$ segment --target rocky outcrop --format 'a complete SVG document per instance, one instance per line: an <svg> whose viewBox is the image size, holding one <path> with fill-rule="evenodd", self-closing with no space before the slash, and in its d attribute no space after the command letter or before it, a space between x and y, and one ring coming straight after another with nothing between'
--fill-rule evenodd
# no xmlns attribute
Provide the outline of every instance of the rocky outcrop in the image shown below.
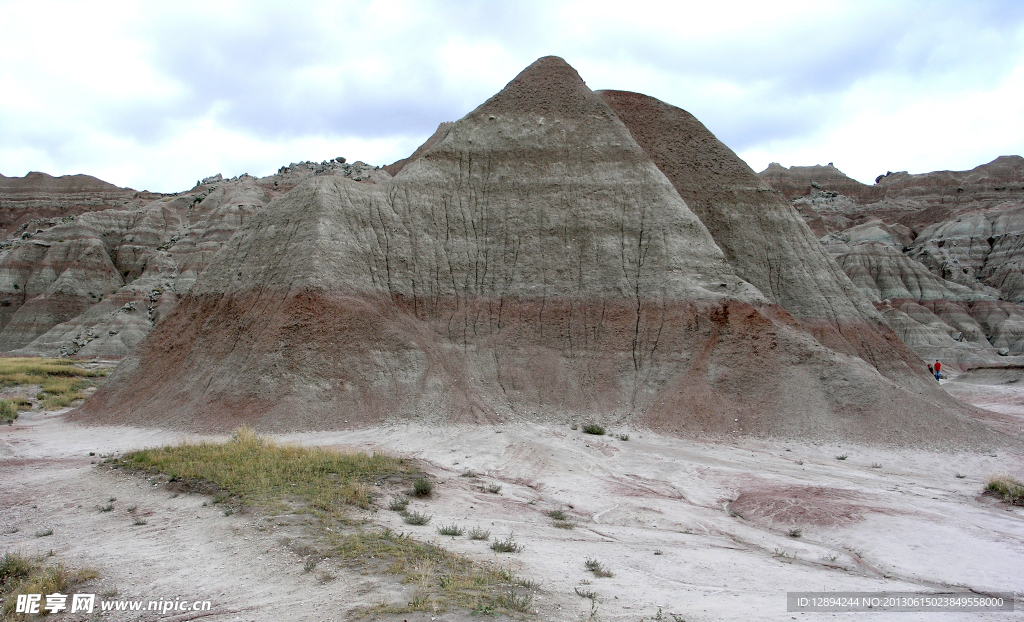
<svg viewBox="0 0 1024 622"><path fill-rule="evenodd" d="M990 434L957 415L966 411L907 362L905 351L864 297L815 244L795 239L796 251L776 250L764 261L743 245L745 231L761 251L795 230L810 235L784 202L770 204L770 213L745 229L731 221L773 193L729 162L704 174L713 179L735 174L736 188L706 192L707 202L691 210L680 191L684 178L665 176L673 160L643 141L641 127L607 104L620 96L593 94L565 61L549 56L536 62L382 184L362 184L337 176L312 177L270 202L217 253L174 309L124 360L110 381L75 414L76 419L228 430L243 422L267 429L317 429L413 418L434 421L490 421L507 418L632 420L673 432L878 440L893 443L967 443ZM821 335L853 326L862 334L852 341L840 335L835 348ZM807 297L785 291L788 281Z"/></svg>
<svg viewBox="0 0 1024 622"><path fill-rule="evenodd" d="M23 177L6 177L0 174L0 236L29 236L63 218L73 217L83 213L121 207L136 207L163 196L155 193L137 192L129 188L121 188L87 175L74 175L55 177L39 172L32 172Z"/></svg>
<svg viewBox="0 0 1024 622"><path fill-rule="evenodd" d="M29 355L122 358L177 304L178 298L188 290L228 240L274 197L283 195L302 181L319 176L344 178L371 185L391 178L384 170L359 162L350 164L339 158L326 163L300 162L281 168L277 174L260 179L247 175L225 180L220 174L208 177L191 190L175 195L147 195L124 190L83 175L60 179L33 173L25 178L3 178L13 190L1 197L32 205L33 215L63 209L49 203L57 193L108 193L119 201L130 195L132 199L111 209L99 209L60 218L35 218L4 242L0 255L0 351Z"/></svg>
<svg viewBox="0 0 1024 622"><path fill-rule="evenodd" d="M967 172L943 171L916 176L903 172L879 175L874 186L861 185L829 167L782 167L774 164L759 175L791 199L791 203L821 237L821 242L860 288L878 301L889 301L882 314L900 337L925 359L941 358L956 366L1007 364L1001 357L1024 354L1024 344L1019 337L1018 320L1024 312L1024 244L1024 157L1005 156Z"/></svg>

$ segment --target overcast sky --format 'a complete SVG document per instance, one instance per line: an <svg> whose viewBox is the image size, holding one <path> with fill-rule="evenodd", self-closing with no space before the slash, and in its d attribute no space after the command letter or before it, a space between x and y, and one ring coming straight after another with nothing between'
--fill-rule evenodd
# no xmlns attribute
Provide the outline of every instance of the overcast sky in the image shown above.
<svg viewBox="0 0 1024 622"><path fill-rule="evenodd" d="M86 173L122 186L168 192L185 190L202 177L216 173L266 175L291 162L336 157L383 165L406 156L442 122L463 117L541 55L558 54L574 66L591 88L639 91L690 111L759 172L774 160L786 166L829 163L867 184L886 171L966 170L1005 154L1024 154L1024 2L996 2L646 2L639 0L607 2L362 1L248 2L64 2L0 0L0 173L13 177L40 170L54 175Z"/></svg>

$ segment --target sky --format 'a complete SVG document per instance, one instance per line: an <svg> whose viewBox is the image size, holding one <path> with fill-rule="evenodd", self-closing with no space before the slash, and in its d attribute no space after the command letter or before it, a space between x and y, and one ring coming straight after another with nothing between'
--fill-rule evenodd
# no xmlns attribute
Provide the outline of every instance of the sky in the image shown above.
<svg viewBox="0 0 1024 622"><path fill-rule="evenodd" d="M592 88L637 91L690 111L758 172L774 161L786 166L834 163L841 171L867 184L888 171L966 170L1007 154L1024 155L1024 2L1010 1L695 2L395 0L272 2L141 2L0 0L0 174L11 177L38 170L54 175L83 173L134 189L177 193L210 174L265 176L292 162L343 157L383 165L407 156L443 122L463 117L542 55L562 56Z"/></svg>

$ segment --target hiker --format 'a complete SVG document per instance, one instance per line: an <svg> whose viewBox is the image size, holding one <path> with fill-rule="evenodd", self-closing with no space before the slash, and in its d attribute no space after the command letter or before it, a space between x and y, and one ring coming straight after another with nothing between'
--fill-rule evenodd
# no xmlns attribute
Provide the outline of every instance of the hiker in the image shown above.
<svg viewBox="0 0 1024 622"><path fill-rule="evenodd" d="M934 374L936 381L939 381L941 376L940 372L941 368L941 364L937 359L934 364Z"/></svg>

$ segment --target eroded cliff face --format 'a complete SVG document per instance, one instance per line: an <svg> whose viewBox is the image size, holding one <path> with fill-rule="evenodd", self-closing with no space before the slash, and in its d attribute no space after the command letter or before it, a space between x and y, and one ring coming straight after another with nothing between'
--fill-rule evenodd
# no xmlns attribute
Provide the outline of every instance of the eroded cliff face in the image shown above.
<svg viewBox="0 0 1024 622"><path fill-rule="evenodd" d="M1024 354L1024 235L1024 157L1004 156L970 171L943 171L914 176L904 172L881 175L871 187L846 177L833 167L782 167L774 163L759 175L785 194L854 282L875 301L886 320L909 346L926 360L939 359L959 367L1008 363L1017 360L1003 358Z"/></svg>
<svg viewBox="0 0 1024 622"><path fill-rule="evenodd" d="M109 383L75 415L84 419L227 430L242 422L268 429L315 429L412 418L431 421L490 421L508 418L633 420L677 433L746 434L873 440L900 443L966 443L989 434L957 415L965 411L906 361L908 354L863 295L823 252L789 206L777 199L752 173L727 162L720 176L735 175L737 187L711 192L690 207L685 179L668 175L672 159L639 139L640 128L608 104L615 96L594 94L563 60L549 56L536 62L491 99L441 133L391 179L368 185L335 175L310 178L268 204L216 254L175 308L127 357ZM763 208L770 212L746 229L732 222ZM766 261L754 257L783 242L797 250L773 249Z"/></svg>
<svg viewBox="0 0 1024 622"><path fill-rule="evenodd" d="M22 178L0 179L0 200L17 226L0 249L0 351L29 355L119 358L125 356L177 303L228 240L273 198L284 194L306 178L328 174L372 183L391 177L373 166L326 163L297 163L261 180L246 175L226 181L219 175L206 179L191 190L175 195L157 195L122 189L85 176L55 178L34 173ZM72 204L90 209L77 212Z"/></svg>

